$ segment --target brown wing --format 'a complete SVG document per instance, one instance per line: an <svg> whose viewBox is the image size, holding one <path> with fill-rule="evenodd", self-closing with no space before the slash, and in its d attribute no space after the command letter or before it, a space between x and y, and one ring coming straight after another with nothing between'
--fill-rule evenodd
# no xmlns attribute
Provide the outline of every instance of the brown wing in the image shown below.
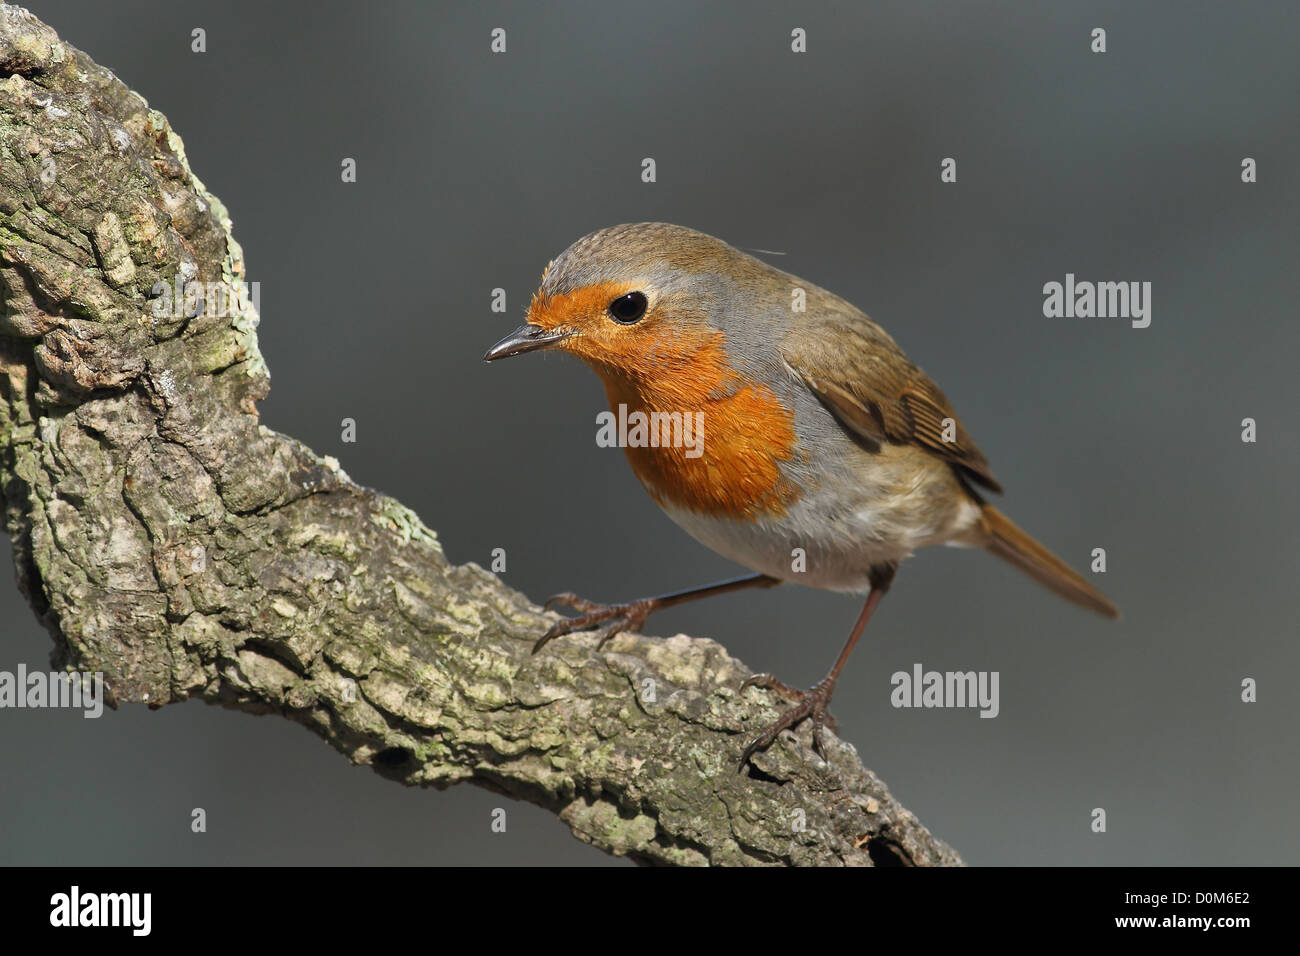
<svg viewBox="0 0 1300 956"><path fill-rule="evenodd" d="M1002 491L985 458L962 425L953 408L936 384L909 360L884 331L854 309L854 314L802 319L781 345L782 357L846 428L872 443L914 444L939 456L971 480L998 493ZM945 420L950 420L949 441L945 441Z"/></svg>

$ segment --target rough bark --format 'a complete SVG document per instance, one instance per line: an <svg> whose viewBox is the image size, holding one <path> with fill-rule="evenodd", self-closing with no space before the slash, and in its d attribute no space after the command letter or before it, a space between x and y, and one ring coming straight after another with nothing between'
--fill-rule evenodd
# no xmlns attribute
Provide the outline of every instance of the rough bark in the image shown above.
<svg viewBox="0 0 1300 956"><path fill-rule="evenodd" d="M0 5L0 487L21 589L54 639L55 667L102 672L116 700L157 706L194 697L247 711L280 714L306 725L351 759L401 783L436 786L472 781L552 809L581 839L610 852L662 864L958 864L960 859L895 801L849 746L828 733L829 764L812 754L807 730L783 735L748 776L734 769L746 738L776 716L780 701L760 690L736 693L749 670L709 639L619 636L598 654L592 636L565 637L533 656L532 641L554 619L480 567L448 564L433 532L401 503L353 483L334 461L260 425L256 406L270 384L256 341L257 311L236 293L245 269L226 209L191 172L181 141L161 113L23 9ZM224 313L209 299L196 315L155 314L156 282L173 286L178 278L220 286L230 306Z"/></svg>

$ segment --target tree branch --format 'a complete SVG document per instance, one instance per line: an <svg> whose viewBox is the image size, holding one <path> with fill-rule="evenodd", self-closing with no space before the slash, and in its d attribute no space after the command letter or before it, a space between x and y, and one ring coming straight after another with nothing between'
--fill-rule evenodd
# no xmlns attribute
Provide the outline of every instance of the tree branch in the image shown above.
<svg viewBox="0 0 1300 956"><path fill-rule="evenodd" d="M103 672L115 700L159 706L195 696L245 711L282 714L311 728L347 757L400 782L441 787L470 780L556 811L581 839L616 854L664 864L958 864L957 854L930 835L841 741L828 734L829 765L811 754L806 731L784 737L756 761L761 773L740 775L734 767L746 738L775 717L780 702L764 691L736 693L749 671L712 640L622 635L597 654L592 637L566 637L533 656L531 644L553 619L476 565L449 565L434 534L402 504L353 483L335 462L259 425L256 405L270 385L256 341L257 311L238 292L245 270L226 210L191 172L181 141L162 114L20 7L0 6L0 491L22 590L55 641L55 667ZM156 282L175 289L178 279L212 285L198 314L157 310ZM225 293L227 310L215 308L213 290Z"/></svg>

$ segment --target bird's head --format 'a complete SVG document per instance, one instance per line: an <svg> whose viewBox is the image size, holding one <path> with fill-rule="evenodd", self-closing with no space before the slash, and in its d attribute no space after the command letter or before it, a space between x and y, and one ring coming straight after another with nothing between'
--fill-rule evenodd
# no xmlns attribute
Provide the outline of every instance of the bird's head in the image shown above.
<svg viewBox="0 0 1300 956"><path fill-rule="evenodd" d="M747 263L762 265L711 236L669 223L639 223L611 227L584 236L548 265L530 305L526 323L493 346L484 357L486 362L540 349L559 350L583 359L607 380L634 386L682 375L715 381L722 375L718 365L726 361L722 317L737 304L731 301L731 291Z"/></svg>

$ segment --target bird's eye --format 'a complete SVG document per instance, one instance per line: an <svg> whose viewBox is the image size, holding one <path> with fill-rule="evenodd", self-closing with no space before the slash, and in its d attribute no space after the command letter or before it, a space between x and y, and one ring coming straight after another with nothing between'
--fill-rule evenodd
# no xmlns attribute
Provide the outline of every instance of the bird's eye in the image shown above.
<svg viewBox="0 0 1300 956"><path fill-rule="evenodd" d="M633 324L642 318L646 311L648 303L646 296L641 292L633 291L614 300L608 305L608 312L614 320L622 324Z"/></svg>

